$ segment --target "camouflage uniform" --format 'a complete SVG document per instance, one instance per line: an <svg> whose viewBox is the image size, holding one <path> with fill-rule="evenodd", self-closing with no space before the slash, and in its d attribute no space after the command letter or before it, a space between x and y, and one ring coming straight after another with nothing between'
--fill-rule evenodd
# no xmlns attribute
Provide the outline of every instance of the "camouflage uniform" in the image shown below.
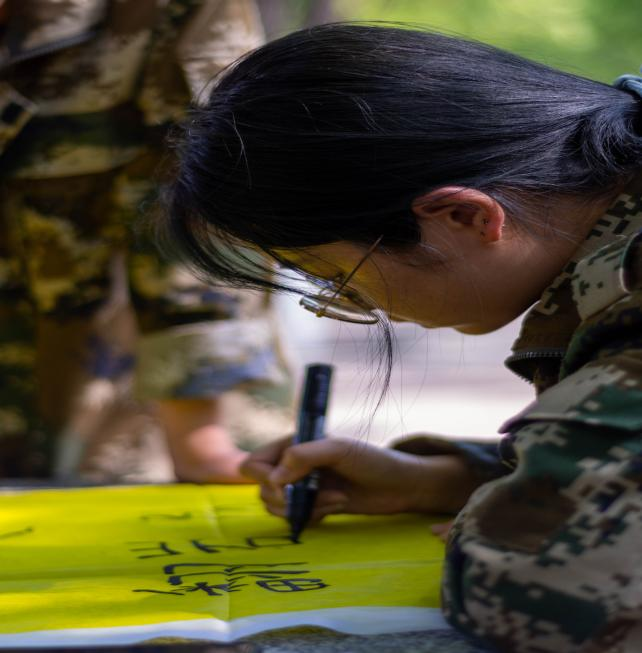
<svg viewBox="0 0 642 653"><path fill-rule="evenodd" d="M457 519L450 535L443 588L443 609L451 624L499 650L512 653L635 652L642 650L642 349L642 183L638 180L628 187L611 208L597 223L582 247L525 318L522 330L506 365L536 385L538 400L502 427L506 434L501 450L513 472L479 487Z"/></svg>
<svg viewBox="0 0 642 653"><path fill-rule="evenodd" d="M2 175L0 202L0 475L42 474L50 457L42 445L67 426L79 397L92 379L116 381L135 366L135 388L139 399L212 397L248 382L286 385L287 379L277 350L276 333L265 294L229 291L204 286L183 270L161 261L151 247L133 234L132 226L140 208L153 202L154 174L163 156L163 142L168 126L182 116L190 97L199 97L219 70L244 52L260 44L262 34L256 8L251 0L9 0L9 22L3 33L0 54L0 144ZM113 319L130 297L140 333L135 358L123 342L133 329L129 322Z"/></svg>

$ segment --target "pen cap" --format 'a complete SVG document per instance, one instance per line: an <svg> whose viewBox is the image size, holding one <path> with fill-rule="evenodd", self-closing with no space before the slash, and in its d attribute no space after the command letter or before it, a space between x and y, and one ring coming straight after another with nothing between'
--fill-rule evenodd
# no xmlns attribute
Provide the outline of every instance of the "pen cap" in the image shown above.
<svg viewBox="0 0 642 653"><path fill-rule="evenodd" d="M315 364L306 366L306 376L301 405L302 411L309 414L324 415L326 411L329 395L330 384L333 368L331 365L323 364Z"/></svg>

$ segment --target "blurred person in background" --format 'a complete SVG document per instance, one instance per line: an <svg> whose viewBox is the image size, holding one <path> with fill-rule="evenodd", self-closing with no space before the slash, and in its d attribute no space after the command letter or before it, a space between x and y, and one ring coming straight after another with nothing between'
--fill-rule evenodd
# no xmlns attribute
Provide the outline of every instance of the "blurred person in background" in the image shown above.
<svg viewBox="0 0 642 653"><path fill-rule="evenodd" d="M12 477L85 474L101 480L168 480L173 472L158 432L164 430L176 475L183 480L243 482L238 466L246 455L233 440L229 431L260 437L288 428L289 378L279 350L269 299L266 294L207 287L177 265L166 262L131 228L143 207L153 205L156 172L164 157L163 143L169 127L181 118L191 98L197 99L219 70L263 40L257 9L251 0L25 0L0 0L0 143L2 178L0 189L0 475Z"/></svg>

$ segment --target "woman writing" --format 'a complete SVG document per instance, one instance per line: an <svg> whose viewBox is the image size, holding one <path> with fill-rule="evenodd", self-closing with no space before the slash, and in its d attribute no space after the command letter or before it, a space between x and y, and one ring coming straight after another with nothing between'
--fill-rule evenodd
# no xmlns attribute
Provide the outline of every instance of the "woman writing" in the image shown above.
<svg viewBox="0 0 642 653"><path fill-rule="evenodd" d="M432 439L414 439L397 449L385 450L335 439L290 446L286 441L251 455L244 471L262 484L262 495L271 513L283 515L283 486L319 467L325 470L326 486L319 496L316 519L331 513L460 512L448 540L442 607L451 624L504 652L604 651L642 635L642 454L642 123L642 79L625 76L610 86L549 68L482 44L419 31L349 25L329 25L289 35L246 56L223 76L207 104L188 124L164 230L189 262L226 283L289 290L288 267L302 272L320 288L301 303L318 315L358 322L412 321L428 328L451 327L468 334L486 333L504 325L531 307L507 365L535 385L538 400L503 426L504 437L495 458L482 448ZM279 261L284 271L266 283L263 258L247 248Z"/></svg>

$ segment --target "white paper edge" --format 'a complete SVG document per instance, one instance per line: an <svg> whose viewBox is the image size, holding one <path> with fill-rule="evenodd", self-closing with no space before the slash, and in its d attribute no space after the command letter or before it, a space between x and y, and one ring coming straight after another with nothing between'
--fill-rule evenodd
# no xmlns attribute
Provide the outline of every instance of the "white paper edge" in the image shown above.
<svg viewBox="0 0 642 653"><path fill-rule="evenodd" d="M0 647L24 647L55 644L56 646L107 645L130 644L158 637L180 637L223 642L228 642L264 631L300 626L318 626L348 634L363 635L372 635L385 633L450 629L438 608L397 607L349 607L266 614L226 621L214 618L185 620L153 624L107 628L88 628L35 631L12 634L0 634Z"/></svg>

